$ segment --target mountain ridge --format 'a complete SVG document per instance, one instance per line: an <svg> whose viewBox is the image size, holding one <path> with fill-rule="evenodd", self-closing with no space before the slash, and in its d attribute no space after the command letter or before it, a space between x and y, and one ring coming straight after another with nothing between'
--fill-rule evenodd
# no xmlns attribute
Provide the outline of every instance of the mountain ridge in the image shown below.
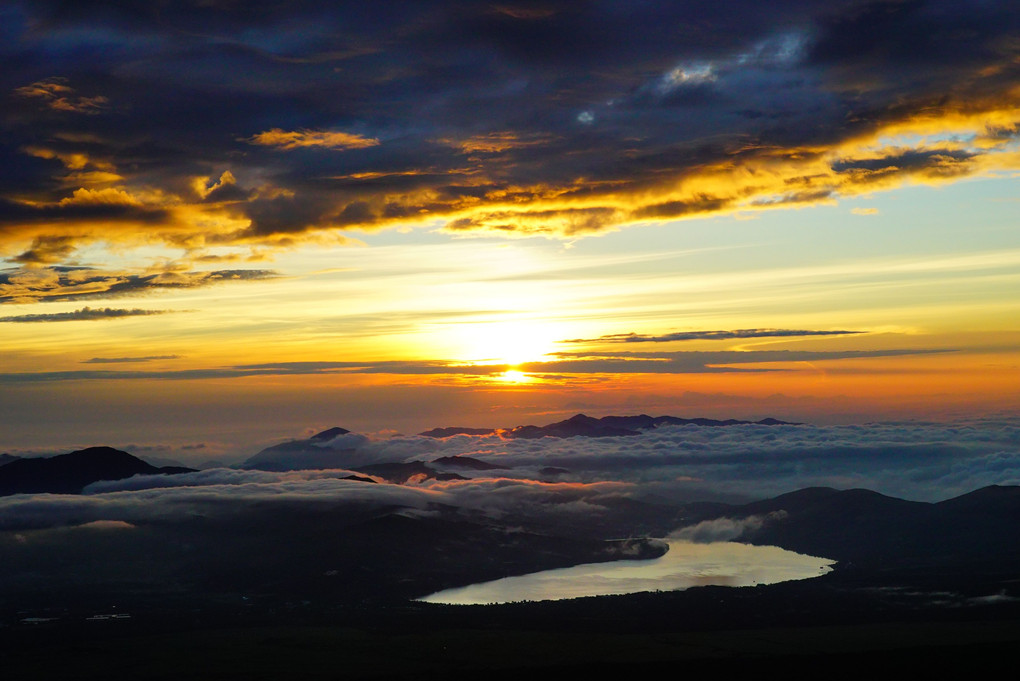
<svg viewBox="0 0 1020 681"><path fill-rule="evenodd" d="M711 503L687 505L686 528L724 518L746 521L745 528L734 540L763 545L775 545L790 550L835 559L845 566L889 567L927 564L1000 563L1004 561L1020 561L1020 545L1013 521L1020 510L1020 486L991 485L939 502L910 501L861 488L841 490L821 487L807 488L742 505Z"/></svg>
<svg viewBox="0 0 1020 681"><path fill-rule="evenodd" d="M439 439L462 435L471 436L485 436L496 435L508 439L524 439L584 437L633 437L662 426L727 427L741 425L774 426L802 424L767 418L757 421L730 419L684 418L666 415L654 417L645 414L625 416L613 415L598 418L579 413L567 419L541 426L521 425L509 428L440 427L420 432L418 436ZM379 463L392 463L371 460L359 452L359 447L369 442L369 438L338 426L334 426L303 439L292 439L264 448L241 463L238 467L275 472L340 468L356 470ZM438 463L455 466L481 468L471 462L450 460Z"/></svg>
<svg viewBox="0 0 1020 681"><path fill-rule="evenodd" d="M87 485L104 480L119 480L139 475L175 474L194 471L195 469L173 466L155 467L127 452L106 446L96 446L56 456L35 458L21 458L0 466L0 496L28 493L80 494Z"/></svg>
<svg viewBox="0 0 1020 681"><path fill-rule="evenodd" d="M569 418L542 426L530 425L521 425L510 428L492 428L439 427L418 433L422 436L438 438L450 437L456 435L488 435L497 434L509 438L535 439L543 437L573 437L577 436L600 437L631 436L666 425L691 425L707 427L723 427L739 425L761 425L766 426L803 425L795 422L788 422L769 417L756 421L732 419L720 420L700 417L686 418L666 415L654 417L645 414L625 416L611 415L598 418L579 413Z"/></svg>

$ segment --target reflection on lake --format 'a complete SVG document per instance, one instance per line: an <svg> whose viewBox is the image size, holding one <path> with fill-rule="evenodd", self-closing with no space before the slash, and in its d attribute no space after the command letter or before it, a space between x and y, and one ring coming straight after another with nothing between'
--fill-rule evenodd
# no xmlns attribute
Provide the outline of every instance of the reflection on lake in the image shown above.
<svg viewBox="0 0 1020 681"><path fill-rule="evenodd" d="M556 600L589 596L621 594L660 590L676 590L705 585L748 586L815 577L830 571L833 560L803 555L772 546L757 546L728 542L700 544L670 539L668 552L661 557L650 560L626 560L581 565L496 580L438 592L417 600L434 603L472 605L504 603L518 601Z"/></svg>

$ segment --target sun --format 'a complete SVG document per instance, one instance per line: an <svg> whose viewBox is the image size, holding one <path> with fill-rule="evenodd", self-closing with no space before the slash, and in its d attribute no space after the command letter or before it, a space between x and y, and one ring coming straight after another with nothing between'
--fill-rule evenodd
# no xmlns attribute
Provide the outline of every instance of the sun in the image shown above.
<svg viewBox="0 0 1020 681"><path fill-rule="evenodd" d="M494 376L494 378L501 383L512 384L521 384L530 383L535 380L532 376L517 370L511 369Z"/></svg>

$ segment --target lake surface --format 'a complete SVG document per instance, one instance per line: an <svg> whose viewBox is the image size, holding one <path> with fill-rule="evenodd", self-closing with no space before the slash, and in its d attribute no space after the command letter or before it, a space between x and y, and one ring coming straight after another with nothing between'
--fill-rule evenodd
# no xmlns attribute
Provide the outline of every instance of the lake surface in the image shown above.
<svg viewBox="0 0 1020 681"><path fill-rule="evenodd" d="M626 560L588 564L512 577L437 592L417 600L431 603L473 605L506 603L517 601L556 600L589 596L623 594L660 590L677 590L706 585L749 586L816 577L829 572L835 561L823 558L802 555L773 546L756 546L731 542L695 543L670 539L668 552L661 557L650 560Z"/></svg>

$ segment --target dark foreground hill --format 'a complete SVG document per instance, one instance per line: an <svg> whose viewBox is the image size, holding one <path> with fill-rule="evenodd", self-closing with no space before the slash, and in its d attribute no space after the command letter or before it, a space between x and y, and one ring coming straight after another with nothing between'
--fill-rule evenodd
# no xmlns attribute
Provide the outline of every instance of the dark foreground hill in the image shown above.
<svg viewBox="0 0 1020 681"><path fill-rule="evenodd" d="M368 507L351 499L316 508L285 498L217 514L195 512L185 518L155 517L109 527L94 523L45 529L15 528L0 533L0 667L20 678L112 678L111 663L149 678L211 677L228 679L297 678L566 678L580 672L593 679L700 672L775 673L787 678L857 678L866 673L915 673L923 660L948 673L972 672L975 661L1011 656L1020 642L1020 561L1015 521L1020 513L1019 487L988 487L938 504L911 502L863 490L807 489L745 505L695 504L644 508L642 522L653 525L681 517L689 530L743 525L740 541L778 546L840 560L834 572L813 579L747 588L714 587L562 601L457 608L409 601L432 590L552 567L631 556L633 545L576 537L572 527L559 527L559 535L523 531L515 515L468 517L458 509L436 506L415 512L401 507ZM637 544L645 557L656 555L654 543Z"/></svg>
<svg viewBox="0 0 1020 681"><path fill-rule="evenodd" d="M341 507L318 511L265 507L243 517L195 517L184 524L155 523L117 531L87 528L24 533L24 540L7 542L0 568L0 615L0 665L15 678L118 678L119 669L154 680L192 676L231 679L529 679L666 677L694 673L842 679L909 677L935 671L934 678L977 673L995 660L1011 660L1020 641L1020 574L1003 549L999 558L975 564L937 549L924 562L902 560L959 539L993 557L992 545L1013 544L1020 487L989 487L937 504L918 504L862 490L808 489L746 505L691 505L689 519L766 518L746 539L802 546L811 554L829 547L845 556L835 571L815 579L746 588L719 587L498 606L444 606L404 601L422 590L613 554L604 543L540 536L472 522L438 509L414 517L395 509L379 514ZM877 548L856 545L869 535Z"/></svg>
<svg viewBox="0 0 1020 681"><path fill-rule="evenodd" d="M685 507L684 515L686 524L706 523L705 529L710 531L713 520L722 517L744 521L744 531L737 539L760 545L774 545L798 552L835 559L847 566L881 569L921 566L1006 565L1020 562L1020 529L1015 522L1020 516L1020 486L989 486L959 497L936 503L915 502L890 497L865 489L838 490L829 488L809 488L746 505L695 504Z"/></svg>
<svg viewBox="0 0 1020 681"><path fill-rule="evenodd" d="M62 455L44 458L20 458L0 467L0 496L23 493L42 493L79 494L87 485L100 481L118 480L138 475L174 474L193 471L193 469L178 467L155 467L126 452L109 447L92 447Z"/></svg>

